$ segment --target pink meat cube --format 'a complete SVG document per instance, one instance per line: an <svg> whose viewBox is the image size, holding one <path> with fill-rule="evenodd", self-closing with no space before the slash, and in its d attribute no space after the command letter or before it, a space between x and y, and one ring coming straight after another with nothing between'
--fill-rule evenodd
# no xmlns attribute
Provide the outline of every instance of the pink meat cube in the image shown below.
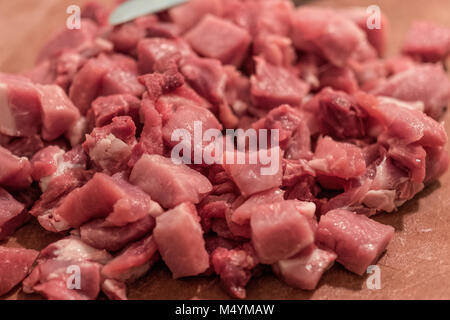
<svg viewBox="0 0 450 320"><path fill-rule="evenodd" d="M31 175L32 171L31 165L27 158L20 158L15 156L8 150L0 146L0 186L15 188L25 188L29 187L32 181Z"/></svg>
<svg viewBox="0 0 450 320"><path fill-rule="evenodd" d="M178 40L159 38L151 38L149 39L145 39L139 42L138 47L138 62L139 70L141 74L151 73L157 71L164 71L164 69L171 60L191 55L192 51L189 46L185 41L178 39Z"/></svg>
<svg viewBox="0 0 450 320"><path fill-rule="evenodd" d="M79 110L82 115L85 115L91 106L91 102L98 96L102 83L104 77L110 69L106 62L98 58L96 59L90 59L76 75L73 80L72 84L69 91L69 95L70 99Z"/></svg>
<svg viewBox="0 0 450 320"><path fill-rule="evenodd" d="M192 29L184 36L187 41L196 52L203 56L220 60L224 64L230 64L239 67L246 55L251 41L251 37L247 30L239 27L226 20L208 14Z"/></svg>
<svg viewBox="0 0 450 320"><path fill-rule="evenodd" d="M0 241L13 234L15 230L27 222L29 217L30 217L23 204L14 199L8 192L1 188L0 189Z"/></svg>
<svg viewBox="0 0 450 320"><path fill-rule="evenodd" d="M115 226L101 219L86 223L80 227L80 234L82 241L91 246L98 249L104 249L110 251L117 251L121 249L127 244L140 239L151 232L155 225L155 219L150 215L147 216L133 223L127 224L126 226L120 227Z"/></svg>
<svg viewBox="0 0 450 320"><path fill-rule="evenodd" d="M0 73L0 133L5 135L14 136L29 136L39 132L41 122L41 104L38 91L29 79L15 75L8 75Z"/></svg>
<svg viewBox="0 0 450 320"><path fill-rule="evenodd" d="M118 226L124 226L129 223L135 222L141 219L147 215L152 204L150 198L138 188L127 183L120 174L112 177L102 173L98 173L82 187L74 190L64 199L59 207L54 210L53 218L54 222L53 225L55 229L59 231L68 229L72 227L76 228L92 219L109 217L106 220L113 225Z"/></svg>
<svg viewBox="0 0 450 320"><path fill-rule="evenodd" d="M391 240L395 231L393 227L384 225L373 220L364 215L359 215L350 211L337 209L329 212L320 218L319 226L316 232L316 243L329 249L337 254L337 262L341 263L347 269L357 274L362 275L366 272L368 267L376 262L384 251Z"/></svg>
<svg viewBox="0 0 450 320"><path fill-rule="evenodd" d="M347 8L339 10L339 14L348 19L352 21L362 30L366 33L367 39L370 44L375 48L380 56L383 56L386 50L387 44L387 38L389 30L389 22L386 16L382 12L380 19L380 28L376 28L368 29L368 20L370 23L371 14L366 7L354 7L352 8Z"/></svg>
<svg viewBox="0 0 450 320"><path fill-rule="evenodd" d="M222 130L222 126L212 112L207 109L197 106L184 105L177 108L164 125L162 131L163 137L165 144L171 147L177 146L180 142L172 137L175 130L186 130L190 135L192 139L191 142L192 150L194 147L194 126L195 122L201 123L203 132L209 129L216 129L220 131Z"/></svg>
<svg viewBox="0 0 450 320"><path fill-rule="evenodd" d="M421 58L427 62L437 62L445 59L450 52L450 28L441 27L432 23L421 21L416 21L411 27L406 36L406 38L402 48L402 52L411 56Z"/></svg>
<svg viewBox="0 0 450 320"><path fill-rule="evenodd" d="M98 30L98 26L94 22L87 19L81 19L81 28L72 30L66 29L54 35L52 38L41 51L38 58L38 62L53 58L68 50L80 52L93 46Z"/></svg>
<svg viewBox="0 0 450 320"><path fill-rule="evenodd" d="M96 299L100 291L102 279L100 272L104 264L112 259L111 255L107 252L103 250L98 250L85 244L78 237L68 237L51 244L42 250L37 260L37 264L30 275L23 282L23 292L30 293L36 292L41 294L49 300L92 300ZM81 275L80 280L80 288L70 288L66 283L73 283L70 278L73 274L74 267L78 267ZM72 269L72 273L67 271Z"/></svg>
<svg viewBox="0 0 450 320"><path fill-rule="evenodd" d="M83 148L97 167L108 173L113 174L127 169L127 164L130 159L135 140L136 127L131 117L127 116L113 118L112 123L100 128L101 127L94 128L91 134L86 136L86 140L83 144Z"/></svg>
<svg viewBox="0 0 450 320"><path fill-rule="evenodd" d="M96 127L102 127L107 125L111 123L114 117L125 116L129 116L133 119L135 123L138 123L139 118L140 100L134 96L129 94L113 94L115 95L102 96L96 99L92 104L92 109L95 120Z"/></svg>
<svg viewBox="0 0 450 320"><path fill-rule="evenodd" d="M39 251L19 248L9 248L0 246L0 296L1 296L7 293L24 279L30 271L34 262L39 254Z"/></svg>
<svg viewBox="0 0 450 320"><path fill-rule="evenodd" d="M117 256L107 264L106 264L102 270L102 275L107 278L122 281L122 282L135 280L143 276L153 265L159 258L158 249L153 236L150 235L139 241L130 245L126 248Z"/></svg>
<svg viewBox="0 0 450 320"><path fill-rule="evenodd" d="M191 28L197 24L206 14L212 14L217 16L221 16L224 9L224 4L222 0L192 0L187 3L173 8L169 10L169 15L171 19L181 30L185 31Z"/></svg>
<svg viewBox="0 0 450 320"><path fill-rule="evenodd" d="M203 233L195 206L191 203L186 202L163 214L156 219L156 225L153 234L162 258L171 271L175 279L183 277L198 275L206 271L209 267L209 256L205 248L205 242L203 238Z"/></svg>
<svg viewBox="0 0 450 320"><path fill-rule="evenodd" d="M283 104L288 104L294 106L300 105L303 99L309 91L309 85L294 75L288 70L282 67L271 65L261 58L257 57L255 58L256 66L256 74L251 76L251 88L252 100L258 107L270 109L275 108Z"/></svg>
<svg viewBox="0 0 450 320"><path fill-rule="evenodd" d="M130 182L138 186L150 195L152 199L160 204L165 208L172 208L184 202L199 203L206 195L212 191L212 186L208 179L196 171L183 164L175 164L171 159L158 155L144 155L135 165L130 176Z"/></svg>
<svg viewBox="0 0 450 320"><path fill-rule="evenodd" d="M271 204L258 206L251 216L252 242L254 247L261 262L265 264L273 264L280 260L290 258L314 242L314 234L309 221L310 217L308 217L302 212L304 207L303 203L295 200L288 200Z"/></svg>
<svg viewBox="0 0 450 320"><path fill-rule="evenodd" d="M250 196L254 194L274 188L279 188L282 184L282 179L283 173L281 159L281 151L279 147L276 147L263 151L270 155L271 160L268 165L264 164L258 159L256 164L250 163L250 159L254 157L250 154L262 152L261 150L257 151L247 152L245 155L245 163L240 164L237 159L238 159L240 151L235 151L234 153L235 157L232 165L226 161L223 167L227 173L238 187L244 196ZM226 153L224 157L228 157Z"/></svg>
<svg viewBox="0 0 450 320"><path fill-rule="evenodd" d="M297 9L294 15L293 24L293 40L294 44L297 49L316 54L321 56L336 66L343 66L362 48L369 51L366 58L376 58L376 51L369 44L364 33L354 22L327 8L322 8L306 6Z"/></svg>
<svg viewBox="0 0 450 320"><path fill-rule="evenodd" d="M145 90L144 86L137 80L137 75L123 70L115 69L110 71L104 76L101 89L100 96L106 96L116 94L128 94L133 95L137 97L141 96Z"/></svg>
<svg viewBox="0 0 450 320"><path fill-rule="evenodd" d="M361 149L354 145L347 143L337 142L329 137L323 137L319 139L314 156L314 159L309 162L309 165L314 169L325 175L345 179L361 176L366 172L366 165L364 156Z"/></svg>
<svg viewBox="0 0 450 320"><path fill-rule="evenodd" d="M284 282L293 287L305 290L314 290L323 274L326 271L332 266L337 256L335 253L317 248L315 245L312 245L305 249L293 258L278 261L277 263L272 266L275 273L277 273Z"/></svg>
<svg viewBox="0 0 450 320"><path fill-rule="evenodd" d="M277 202L284 201L284 191L278 188L274 188L272 189L255 194L249 198L233 212L232 221L239 224L244 224L250 222L251 215L254 209L260 205L265 204L269 204Z"/></svg>
<svg viewBox="0 0 450 320"><path fill-rule="evenodd" d="M80 112L69 99L64 91L58 85L37 85L41 97L42 109L42 131L41 133L44 140L51 141L59 137L68 131L80 117Z"/></svg>
<svg viewBox="0 0 450 320"><path fill-rule="evenodd" d="M391 97L401 100L411 102L423 102L425 107L424 113L435 119L439 119L443 113L450 99L450 81L447 75L439 64L424 64L410 68L391 77L384 81L380 82L371 92L372 94Z"/></svg>
<svg viewBox="0 0 450 320"><path fill-rule="evenodd" d="M185 59L181 68L181 72L185 78L186 81L203 97L213 104L222 103L225 98L225 93L227 81L227 75L225 70L219 60L214 59L200 58L196 57L192 57L188 59Z"/></svg>

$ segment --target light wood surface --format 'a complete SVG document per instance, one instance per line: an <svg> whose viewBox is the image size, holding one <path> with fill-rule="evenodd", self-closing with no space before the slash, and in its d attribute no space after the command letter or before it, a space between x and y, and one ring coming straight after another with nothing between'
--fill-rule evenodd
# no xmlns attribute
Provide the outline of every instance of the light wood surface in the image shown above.
<svg viewBox="0 0 450 320"><path fill-rule="evenodd" d="M439 181L430 186L418 196L406 204L396 213L380 215L376 220L392 225L396 228L396 234L386 253L377 264L381 267L382 283L382 290L369 290L366 286L366 277L355 276L337 264L323 277L317 290L310 292L289 288L271 275L252 280L248 287L248 298L253 299L450 299L450 172ZM0 72L21 72L32 66L39 48L53 32L64 27L67 6L73 4L81 4L86 1L68 0L0 0ZM342 0L309 2L321 5L341 6L379 4L392 23L389 41L389 55L397 52L402 38L411 22L416 19L424 19L450 26L450 1L446 0ZM131 286L129 292L129 299L227 299L227 296L221 289L217 278L198 278L173 281L167 269L158 265L154 270ZM56 240L57 236L44 232L35 222L20 229L7 245L41 249L49 243ZM5 298L10 299L32 299L40 297L25 295L17 289ZM450 131L449 121L450 115L445 116L447 133ZM103 0L104 4L112 1Z"/></svg>

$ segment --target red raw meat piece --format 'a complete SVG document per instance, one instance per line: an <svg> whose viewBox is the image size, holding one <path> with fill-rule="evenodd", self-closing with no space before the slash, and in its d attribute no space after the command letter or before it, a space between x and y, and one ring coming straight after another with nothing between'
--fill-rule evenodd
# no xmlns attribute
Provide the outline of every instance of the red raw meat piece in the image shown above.
<svg viewBox="0 0 450 320"><path fill-rule="evenodd" d="M235 298L242 299L246 299L246 292L245 287L251 278L253 269L258 265L258 260L253 249L250 244L246 244L241 247L243 248L229 249L221 247L217 248L212 254L211 259L212 264L216 273L220 276L222 283L230 295Z"/></svg>
<svg viewBox="0 0 450 320"><path fill-rule="evenodd" d="M331 268L337 256L335 253L317 248L315 245L312 245L305 249L293 258L278 261L277 263L272 266L275 273L277 273L284 282L293 287L305 290L314 290L317 286L318 283L324 272Z"/></svg>
<svg viewBox="0 0 450 320"><path fill-rule="evenodd" d="M230 64L239 67L244 59L250 44L251 38L248 31L218 17L208 14L193 28L184 36L186 40L196 52L202 56L220 60L224 64Z"/></svg>
<svg viewBox="0 0 450 320"><path fill-rule="evenodd" d="M293 21L293 42L297 49L319 55L335 65L341 67L345 66L355 55L359 49L367 50L367 58L376 58L376 51L369 44L363 31L352 21L327 8L320 8L307 6L303 6L295 11Z"/></svg>
<svg viewBox="0 0 450 320"><path fill-rule="evenodd" d="M205 248L205 242L203 238L203 232L200 223L200 219L197 214L195 207L192 203L185 202L171 210L164 213L156 219L156 226L153 233L155 240L162 258L171 271L174 279L190 276L198 275L206 271L209 267L209 256Z"/></svg>
<svg viewBox="0 0 450 320"><path fill-rule="evenodd" d="M41 294L50 300L95 300L99 294L102 281L100 273L103 265L112 259L111 255L105 251L95 249L85 244L76 237L68 237L51 244L42 250L37 261L37 265L32 272L23 282L23 292L30 293L36 292ZM80 288L69 288L67 283L76 284L76 281L70 281L77 269L80 273Z"/></svg>
<svg viewBox="0 0 450 320"><path fill-rule="evenodd" d="M112 123L102 127L94 128L91 134L86 136L86 140L83 144L83 148L93 162L101 169L107 173L113 174L127 169L133 147L136 142L135 137L136 127L131 117L127 116L117 117L112 119Z"/></svg>
<svg viewBox="0 0 450 320"><path fill-rule="evenodd" d="M314 242L314 233L308 220L313 218L309 214L309 206L306 206L307 210L305 210L305 204L301 202L293 200L288 200L280 202L272 203L258 206L252 213L251 218L252 240L253 245L261 262L265 264L272 264L280 260L290 258Z"/></svg>
<svg viewBox="0 0 450 320"><path fill-rule="evenodd" d="M109 251L117 251L121 249L126 245L141 238L152 231L155 225L155 219L150 215L147 216L135 222L126 225L122 227L115 226L103 220L95 220L85 224L80 227L80 234L82 241L91 246L98 249L105 249Z"/></svg>
<svg viewBox="0 0 450 320"><path fill-rule="evenodd" d="M421 21L417 21L412 24L407 34L402 47L402 52L413 57L418 57L427 62L436 62L445 60L450 52L450 28L444 28L429 22Z"/></svg>
<svg viewBox="0 0 450 320"><path fill-rule="evenodd" d="M318 142L314 156L314 159L309 162L309 165L314 169L324 175L346 179L362 176L366 171L365 159L360 148L352 144L333 141L330 137L321 137Z"/></svg>
<svg viewBox="0 0 450 320"><path fill-rule="evenodd" d="M208 179L196 171L183 164L175 164L170 158L166 158L159 155L144 155L135 165L130 176L130 181L149 194L153 200L159 203L165 208L172 208L184 202L199 203L206 195L212 191L212 186Z"/></svg>
<svg viewBox="0 0 450 320"><path fill-rule="evenodd" d="M5 135L14 136L29 136L38 132L41 124L41 105L39 92L29 79L21 76L4 74L0 73L0 112L2 116L0 118L0 133Z"/></svg>
<svg viewBox="0 0 450 320"><path fill-rule="evenodd" d="M7 293L24 279L30 271L34 262L39 255L38 251L20 248L9 248L0 246L0 296L1 296Z"/></svg>
<svg viewBox="0 0 450 320"><path fill-rule="evenodd" d="M0 170L0 186L8 187L16 189L26 188L29 187L32 181L31 175L32 171L30 163L27 158L20 158L15 156L8 150L0 146L0 161L1 165Z"/></svg>
<svg viewBox="0 0 450 320"><path fill-rule="evenodd" d="M384 81L380 82L370 93L380 96L386 96L409 102L423 102L426 114L435 119L439 119L443 113L450 99L450 81L448 76L440 65L424 64L410 68L405 71L398 73Z"/></svg>
<svg viewBox="0 0 450 320"><path fill-rule="evenodd" d="M0 241L3 240L14 233L16 229L17 229L29 220L29 215L25 208L24 204L19 202L11 196L8 192L1 188L0 189Z"/></svg>
<svg viewBox="0 0 450 320"><path fill-rule="evenodd" d="M69 99L64 91L58 85L39 85L37 87L40 93L42 108L42 130L41 134L44 140L51 141L59 137L68 131L80 117L79 111Z"/></svg>
<svg viewBox="0 0 450 320"><path fill-rule="evenodd" d="M299 78L296 78L294 74L285 68L271 65L261 58L255 57L256 67L256 74L251 76L251 89L252 99L257 107L269 109L277 107L283 104L288 104L294 106L300 105L303 99L309 91L309 85Z"/></svg>
<svg viewBox="0 0 450 320"><path fill-rule="evenodd" d="M221 16L224 9L223 8L225 4L223 0L192 0L187 3L170 9L169 11L169 15L171 19L180 29L184 31L189 29L196 25L206 14L212 14L217 16Z"/></svg>
<svg viewBox="0 0 450 320"><path fill-rule="evenodd" d="M148 272L155 262L159 260L159 256L158 249L153 236L150 235L139 241L130 245L126 248L117 256L107 264L105 266L102 270L102 275L107 278L118 280L122 282L131 282L141 277Z"/></svg>
<svg viewBox="0 0 450 320"><path fill-rule="evenodd" d="M316 242L321 245L331 250L337 254L337 262L341 263L347 269L357 274L362 275L366 272L369 265L376 263L379 258L386 248L394 234L394 228L377 222L363 215L359 215L355 213L345 210L335 210L329 212L320 218L319 227L316 233Z"/></svg>
<svg viewBox="0 0 450 320"><path fill-rule="evenodd" d="M129 116L137 123L139 119L140 100L134 96L129 94L113 94L115 95L102 96L93 101L92 106L92 110L94 115L96 127L102 127L107 125L111 123L114 117L125 116Z"/></svg>

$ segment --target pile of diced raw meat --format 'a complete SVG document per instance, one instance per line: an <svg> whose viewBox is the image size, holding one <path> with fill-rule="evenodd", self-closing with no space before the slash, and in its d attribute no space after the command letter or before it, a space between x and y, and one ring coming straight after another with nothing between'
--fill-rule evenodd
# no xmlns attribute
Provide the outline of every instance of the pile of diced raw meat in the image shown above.
<svg viewBox="0 0 450 320"><path fill-rule="evenodd" d="M0 246L0 295L4 295L21 282L25 293L38 293L49 299L96 299L102 291L109 299L127 299L126 286L149 272L160 259L176 278L217 275L228 293L234 298L246 298L246 286L252 277L271 270L290 286L311 291L335 261L356 274L363 275L369 266L376 263L394 235L394 228L371 220L371 215L394 211L446 171L450 160L445 148L447 136L440 120L450 99L450 82L442 66L450 51L450 30L424 22L415 23L408 34L400 56L384 58L388 21L382 16L380 29L366 28L366 8L332 9L305 6L296 9L289 0L192 0L186 4L114 27L108 25L109 10L92 3L83 8L81 30L64 30L54 35L38 56L36 68L21 75L0 74L0 240L4 240L30 219L36 219L44 230L60 234L61 239L40 251ZM278 129L283 161L273 175L261 175L258 164L176 164L170 157L174 143L171 133L180 128L192 133L196 120L206 129ZM82 278L68 286L77 270Z"/></svg>

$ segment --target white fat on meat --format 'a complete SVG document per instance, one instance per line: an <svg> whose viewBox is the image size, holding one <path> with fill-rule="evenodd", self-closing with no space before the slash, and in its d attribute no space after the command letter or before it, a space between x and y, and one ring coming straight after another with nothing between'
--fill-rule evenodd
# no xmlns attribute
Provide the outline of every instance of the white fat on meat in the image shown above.
<svg viewBox="0 0 450 320"><path fill-rule="evenodd" d="M86 261L97 262L101 264L105 264L110 261L112 257L107 251L103 250L96 249L84 243L79 239L72 237L58 241L55 245L58 247L54 252L57 260L68 261Z"/></svg>
<svg viewBox="0 0 450 320"><path fill-rule="evenodd" d="M61 149L59 152L54 154L53 158L55 162L57 165L57 170L52 175L41 178L39 184L42 191L44 193L47 189L49 184L54 178L59 176L61 175L67 170L75 168L83 168L83 165L77 164L75 164L69 161L65 161L64 159L65 151Z"/></svg>
<svg viewBox="0 0 450 320"><path fill-rule="evenodd" d="M107 168L109 162L111 162L112 157L116 157L122 159L131 156L131 150L130 146L120 139L118 139L114 134L110 134L102 139L98 141L94 147L89 151L89 156L103 168Z"/></svg>
<svg viewBox="0 0 450 320"><path fill-rule="evenodd" d="M376 209L382 211L391 212L395 210L397 206L396 205L396 190L370 190L366 195L363 200L363 202L367 207Z"/></svg>

